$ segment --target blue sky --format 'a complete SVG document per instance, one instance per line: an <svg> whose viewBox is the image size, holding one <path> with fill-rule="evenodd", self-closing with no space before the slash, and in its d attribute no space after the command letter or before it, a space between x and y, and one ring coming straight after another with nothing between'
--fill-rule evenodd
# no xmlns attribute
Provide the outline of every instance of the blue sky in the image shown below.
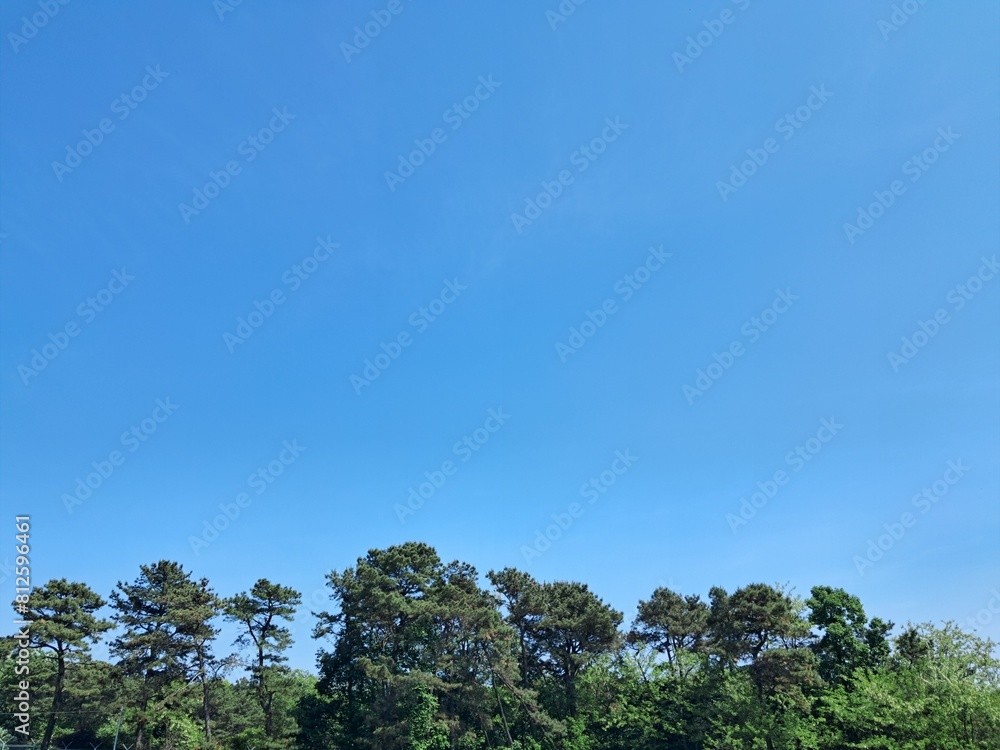
<svg viewBox="0 0 1000 750"><path fill-rule="evenodd" d="M229 596L263 576L301 590L313 608L321 608L324 577L375 548L418 539L481 570L517 566L543 579L581 579L627 615L660 584L688 594L758 582L841 586L860 596L869 613L898 622L980 618L980 632L1000 639L1000 434L998 84L1000 10L991 2L868 3L584 3L560 19L557 3L243 3L228 10L208 2L118 4L7 2L0 13L2 302L0 488L5 513L31 515L33 580L82 579L104 595L145 563L174 558ZM298 619L292 664L310 668L316 648L308 615ZM351 49L365 23L378 34Z"/></svg>

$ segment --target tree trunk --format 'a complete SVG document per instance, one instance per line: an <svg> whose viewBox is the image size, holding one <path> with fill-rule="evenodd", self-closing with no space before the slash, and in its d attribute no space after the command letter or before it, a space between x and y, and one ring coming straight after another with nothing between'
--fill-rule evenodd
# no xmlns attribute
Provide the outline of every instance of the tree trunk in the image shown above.
<svg viewBox="0 0 1000 750"><path fill-rule="evenodd" d="M138 716L136 719L136 733L134 750L147 750L144 728L148 718L146 711L150 700L147 691L148 682L143 685L143 695L140 703ZM147 681L151 671L147 670Z"/></svg>
<svg viewBox="0 0 1000 750"><path fill-rule="evenodd" d="M508 741L509 746L513 748L513 740L508 725L505 713L498 689L495 683L495 672L494 674L494 680L493 689L496 697L504 728Z"/></svg>
<svg viewBox="0 0 1000 750"><path fill-rule="evenodd" d="M264 714L264 725L265 736L269 738L273 738L273 721L272 714L273 694L269 694L265 680L265 657L263 645L263 637L258 642L258 661L257 668L258 690L258 699Z"/></svg>
<svg viewBox="0 0 1000 750"><path fill-rule="evenodd" d="M203 709L204 715L204 728L206 739L210 746L212 742L211 725L210 708L209 693L207 677L203 670L202 675Z"/></svg>
<svg viewBox="0 0 1000 750"><path fill-rule="evenodd" d="M265 692L264 711L265 709L265 733L268 738L273 738L273 702L274 692Z"/></svg>
<svg viewBox="0 0 1000 750"><path fill-rule="evenodd" d="M41 745L41 750L47 750L49 749L57 718L57 711L61 708L62 704L63 689L65 673L65 659L62 651L57 651L57 670L52 707L46 726Z"/></svg>

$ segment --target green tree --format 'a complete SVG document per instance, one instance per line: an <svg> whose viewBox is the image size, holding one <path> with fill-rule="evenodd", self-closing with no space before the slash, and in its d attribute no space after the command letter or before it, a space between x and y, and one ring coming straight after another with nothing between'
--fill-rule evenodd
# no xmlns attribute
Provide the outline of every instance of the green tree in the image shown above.
<svg viewBox="0 0 1000 750"><path fill-rule="evenodd" d="M409 543L382 550L372 550L353 567L328 576L337 611L320 613L316 636L332 638L333 649L321 652L320 692L325 700L322 706L312 701L311 709L324 708L327 713L322 721L313 714L309 721L328 737L327 743L348 747L408 748L412 710L430 704L420 695L428 690L436 705L435 727L446 728L451 743L471 748L487 743L511 742L513 727L527 713L535 731L547 732L546 718L537 716L533 693L518 683L515 635L501 618L495 598L479 586L476 569L460 561L444 564L433 549L421 543Z"/></svg>
<svg viewBox="0 0 1000 750"><path fill-rule="evenodd" d="M576 690L579 674L599 656L610 653L619 645L618 627L622 621L622 613L607 605L584 584L575 582L542 583L543 612L536 628L536 637L543 654L543 667L562 686L564 715L575 716L577 708Z"/></svg>
<svg viewBox="0 0 1000 750"><path fill-rule="evenodd" d="M65 579L54 579L30 593L26 612L22 617L31 623L29 629L31 646L50 652L55 661L55 674L53 679L51 708L41 742L41 750L48 750L56 727L58 713L64 710L66 703L64 692L68 667L79 662L87 656L91 644L97 642L102 634L112 627L111 621L98 618L95 614L107 603L84 583L70 582Z"/></svg>
<svg viewBox="0 0 1000 750"><path fill-rule="evenodd" d="M13 707L0 712L0 726L17 740L12 744L40 743L44 730L38 721L30 721L30 734L26 737L18 731L23 728L22 719L7 711L19 711L16 707L23 698L16 698L21 692L25 675L30 676L31 692L31 718L49 713L52 705L52 690L38 690L38 687L52 685L55 671L53 658L33 648L22 648L23 643L12 636L0 639L4 659L0 663L0 699L5 707Z"/></svg>
<svg viewBox="0 0 1000 750"><path fill-rule="evenodd" d="M731 593L713 587L707 602L660 588L640 603L628 638L620 638L621 615L579 582L541 582L513 568L488 574L494 589L482 589L475 567L458 561L444 563L430 546L413 542L369 552L356 565L328 576L335 609L320 614L316 635L332 639L319 655L320 679L284 665L291 636L286 626L300 600L299 593L261 578L251 590L226 599L223 615L241 626L238 643L249 650L248 675L230 682L227 672L239 659L217 660L212 653L220 604L205 579L197 580L174 562L143 566L133 584L120 583L110 599L119 629L110 646L116 665L93 658L88 649L110 623L97 617L103 601L85 585L53 580L29 596L30 635L0 637L0 700L21 702L18 671L30 666L32 713L49 720L33 722L30 738L18 737L14 716L0 716L0 738L83 748L113 740L118 710L124 711L121 743L142 750L480 750L504 747L519 750L997 750L1000 733L1000 666L993 643L964 632L952 623L911 625L890 639L891 623L867 618L859 598L830 586L815 586L805 603L779 587L753 583Z"/></svg>
<svg viewBox="0 0 1000 750"><path fill-rule="evenodd" d="M243 630L237 640L238 645L252 648L255 653L249 669L257 691L257 698L264 716L264 733L270 739L275 739L274 703L276 688L274 684L282 669L281 663L287 660L284 653L292 643L290 631L280 623L293 620L296 609L301 603L301 594L293 589L276 584L262 578L257 581L249 593L244 592L226 600L224 606L226 617L243 625Z"/></svg>
<svg viewBox="0 0 1000 750"><path fill-rule="evenodd" d="M519 674L524 685L530 686L542 676L539 657L539 649L536 639L537 628L543 612L540 586L530 574L511 568L506 568L500 571L490 571L487 577L496 590L500 602L506 610L505 620L514 630L517 637Z"/></svg>
<svg viewBox="0 0 1000 750"><path fill-rule="evenodd" d="M611 653L620 643L618 628L622 621L622 614L607 605L584 584L573 582L538 583L528 574L509 568L498 572L492 571L487 576L496 588L507 614L506 621L516 632L519 645L521 668L525 686L540 688L553 715L558 719L574 716L577 708L576 691L577 679L583 669L601 655Z"/></svg>
<svg viewBox="0 0 1000 750"><path fill-rule="evenodd" d="M693 655L703 650L708 633L709 608L697 595L683 597L667 588L661 587L654 591L650 600L639 602L637 618L629 637L647 644L665 656L672 671L677 677L686 677L701 661Z"/></svg>
<svg viewBox="0 0 1000 750"><path fill-rule="evenodd" d="M119 659L118 666L124 676L136 678L138 685L135 744L137 750L148 750L149 724L154 720L165 726L172 721L164 706L191 681L198 680L202 687L202 722L206 739L211 740L210 691L209 666L213 659L210 648L217 631L212 622L218 613L219 601L204 578L196 582L177 562L160 561L152 565L140 566L140 576L132 583L119 583L111 596L115 622L123 632L111 643L111 653ZM168 694L167 687L174 683Z"/></svg>
<svg viewBox="0 0 1000 750"><path fill-rule="evenodd" d="M810 649L809 623L804 616L805 605L778 588L757 583L738 589L731 595L717 586L711 590L709 622L711 650L719 657L727 672L722 678L725 690L730 693L720 708L728 706L740 713L723 724L740 726L723 747L740 747L739 743L748 741L746 731L761 737L765 748L811 746L815 743L816 729L812 715L813 695L818 686L815 656ZM749 700L745 693L747 680L754 687L754 696Z"/></svg>
<svg viewBox="0 0 1000 750"><path fill-rule="evenodd" d="M830 683L843 683L851 677L856 669L864 667L876 668L885 663L889 654L889 645L887 636L893 625L874 617L869 624L860 600L842 589L825 586L812 587L810 598L805 603L810 609L809 622L822 630L822 635L811 645L818 658L818 672L821 678Z"/></svg>

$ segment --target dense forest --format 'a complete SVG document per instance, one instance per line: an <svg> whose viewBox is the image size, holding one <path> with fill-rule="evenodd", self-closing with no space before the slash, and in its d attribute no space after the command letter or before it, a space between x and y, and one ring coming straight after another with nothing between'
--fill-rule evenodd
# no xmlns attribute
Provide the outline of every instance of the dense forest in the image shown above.
<svg viewBox="0 0 1000 750"><path fill-rule="evenodd" d="M0 735L7 744L60 748L111 748L119 731L118 747L134 750L279 750L478 750L488 748L591 750L802 749L968 750L1000 747L1000 668L993 645L949 623L901 626L867 615L858 598L838 588L816 585L805 600L780 587L756 582L730 592L714 586L706 599L658 587L632 614L631 626L583 582L542 582L517 569L490 571L484 579L466 562L443 563L434 549L420 542L369 551L355 566L327 574L331 611L317 612L318 676L291 669L284 662L292 638L287 626L303 604L299 592L261 578L251 589L225 598L173 561L142 566L134 581L119 583L107 601L83 582L53 580L31 592L26 606L27 634L5 636L0 687L6 708ZM30 741L16 712L25 664L30 670ZM235 644L219 642L219 625L225 619L240 630ZM103 639L111 661L94 659L90 648Z"/></svg>

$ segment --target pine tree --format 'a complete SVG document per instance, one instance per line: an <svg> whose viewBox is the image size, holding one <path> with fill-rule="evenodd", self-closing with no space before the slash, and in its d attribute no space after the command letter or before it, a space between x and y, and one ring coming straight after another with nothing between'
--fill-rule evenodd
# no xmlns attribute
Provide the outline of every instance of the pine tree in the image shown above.
<svg viewBox="0 0 1000 750"><path fill-rule="evenodd" d="M24 618L31 623L29 630L31 646L50 651L55 660L56 669L53 684L52 706L41 743L42 750L49 750L59 711L64 708L67 667L85 658L89 652L90 644L97 642L102 634L112 627L112 622L97 617L95 613L107 603L85 584L55 578L31 592Z"/></svg>

